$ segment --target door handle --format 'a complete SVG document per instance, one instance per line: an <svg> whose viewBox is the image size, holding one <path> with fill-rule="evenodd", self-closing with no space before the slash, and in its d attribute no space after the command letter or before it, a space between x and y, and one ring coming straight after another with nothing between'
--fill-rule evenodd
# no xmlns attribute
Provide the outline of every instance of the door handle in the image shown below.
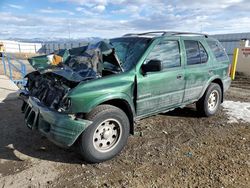
<svg viewBox="0 0 250 188"><path fill-rule="evenodd" d="M183 78L183 75L177 75L177 79L179 80Z"/></svg>

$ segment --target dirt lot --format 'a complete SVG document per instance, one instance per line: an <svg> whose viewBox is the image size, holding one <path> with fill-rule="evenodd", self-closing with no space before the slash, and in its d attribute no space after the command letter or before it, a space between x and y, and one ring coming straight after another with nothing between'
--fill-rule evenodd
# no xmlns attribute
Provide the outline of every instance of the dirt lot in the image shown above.
<svg viewBox="0 0 250 188"><path fill-rule="evenodd" d="M0 188L7 187L250 187L250 123L239 122L237 123L228 123L228 116L222 108L216 116L208 118L202 118L198 116L193 106L182 109L178 109L172 112L151 117L143 120L138 123L136 128L137 134L130 137L127 145L120 155L110 161L99 164L85 164L80 158L73 148L67 150L59 148L40 135L29 130L24 124L24 118L20 111L21 101L15 100L13 101L6 101L0 105ZM250 102L250 84L249 79L243 78L234 83L232 87L226 96L227 100Z"/></svg>

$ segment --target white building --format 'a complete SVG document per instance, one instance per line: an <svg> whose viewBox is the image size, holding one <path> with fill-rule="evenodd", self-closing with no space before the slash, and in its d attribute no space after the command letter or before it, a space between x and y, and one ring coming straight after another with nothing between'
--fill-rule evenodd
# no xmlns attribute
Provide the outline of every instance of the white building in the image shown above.
<svg viewBox="0 0 250 188"><path fill-rule="evenodd" d="M5 52L10 53L36 53L42 48L42 44L40 43L28 43L15 41L7 40L0 40L0 43L3 43L5 51Z"/></svg>

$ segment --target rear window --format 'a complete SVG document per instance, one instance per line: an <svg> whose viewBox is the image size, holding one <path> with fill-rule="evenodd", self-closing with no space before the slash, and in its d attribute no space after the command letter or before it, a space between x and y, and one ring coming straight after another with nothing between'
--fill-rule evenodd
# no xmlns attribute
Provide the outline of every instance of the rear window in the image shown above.
<svg viewBox="0 0 250 188"><path fill-rule="evenodd" d="M186 51L187 61L187 65L192 65L206 63L208 60L208 56L206 51L200 42L196 41L189 40L185 40L184 42Z"/></svg>
<svg viewBox="0 0 250 188"><path fill-rule="evenodd" d="M221 44L217 41L214 41L211 40L207 41L207 42L215 57L217 61L221 62L226 61L228 61L229 60L227 54Z"/></svg>

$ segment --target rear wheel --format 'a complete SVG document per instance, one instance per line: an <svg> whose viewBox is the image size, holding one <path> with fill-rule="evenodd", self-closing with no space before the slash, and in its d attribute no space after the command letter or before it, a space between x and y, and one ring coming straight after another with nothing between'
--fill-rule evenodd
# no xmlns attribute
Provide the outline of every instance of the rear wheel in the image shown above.
<svg viewBox="0 0 250 188"><path fill-rule="evenodd" d="M129 134L129 121L127 115L120 109L114 106L108 105L101 105L97 107L85 117L85 118L94 122L82 133L78 142L80 150L82 156L85 161L93 163L96 163L108 160L112 158L120 152L126 144Z"/></svg>
<svg viewBox="0 0 250 188"><path fill-rule="evenodd" d="M196 106L197 110L202 116L206 116L208 117L214 115L218 110L221 103L222 96L222 92L220 87L219 85L215 83L211 83L207 89L205 93L202 98L198 101L197 100Z"/></svg>

